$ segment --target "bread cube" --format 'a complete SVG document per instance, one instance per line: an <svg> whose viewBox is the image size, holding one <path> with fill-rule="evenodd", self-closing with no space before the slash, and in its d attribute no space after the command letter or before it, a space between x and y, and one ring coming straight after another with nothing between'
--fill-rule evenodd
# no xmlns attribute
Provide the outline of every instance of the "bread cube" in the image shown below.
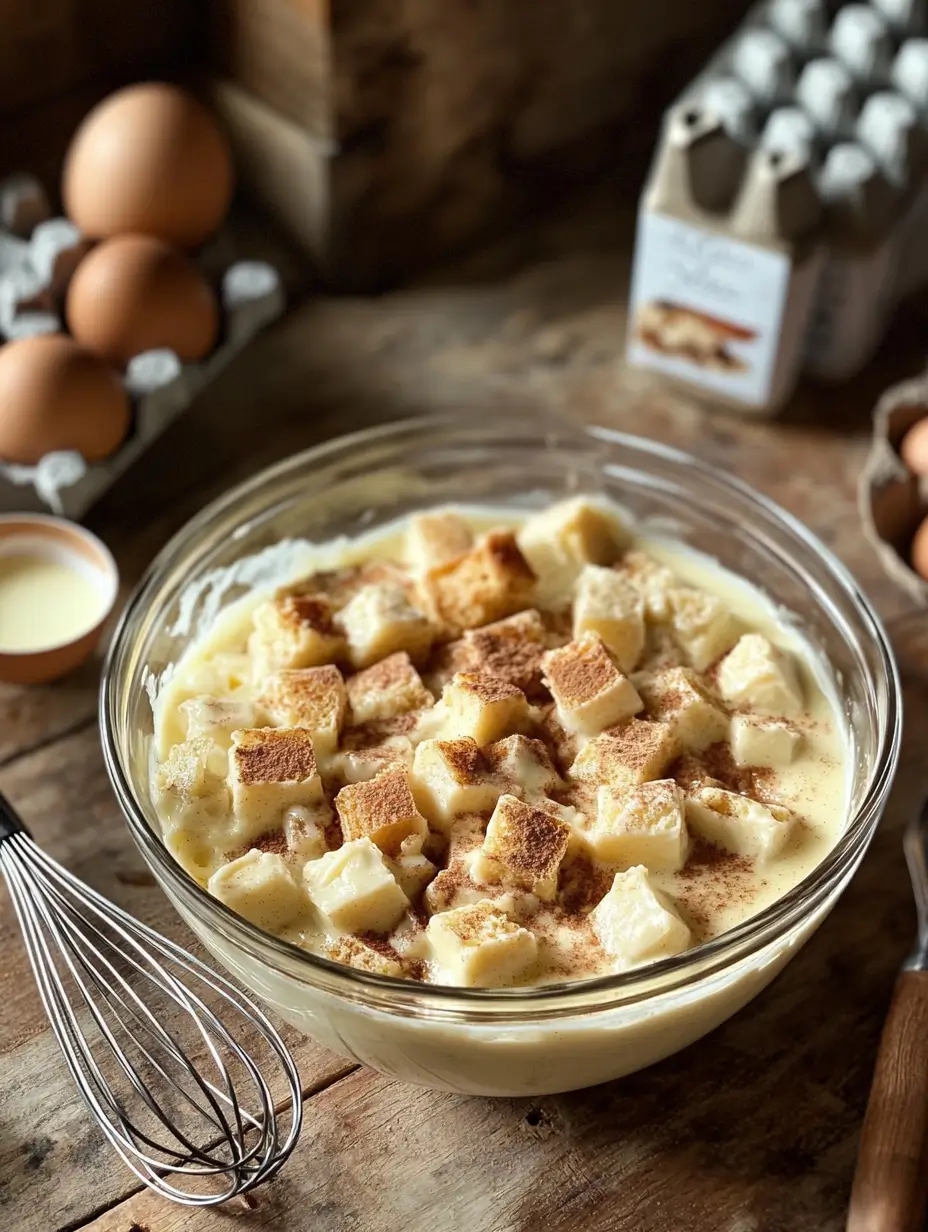
<svg viewBox="0 0 928 1232"><path fill-rule="evenodd" d="M207 736L197 736L176 744L171 748L167 757L158 769L156 779L159 790L172 793L185 803L206 798L224 790L229 757Z"/></svg>
<svg viewBox="0 0 928 1232"><path fill-rule="evenodd" d="M474 879L491 884L501 883L513 888L525 890L544 901L553 901L556 896L559 867L568 847L571 835L569 827L546 811L506 794L500 797L489 823L482 846L475 856L471 866Z"/></svg>
<svg viewBox="0 0 928 1232"><path fill-rule="evenodd" d="M271 674L265 678L259 703L276 726L307 729L312 734L314 747L320 757L330 756L337 747L346 712L346 696L344 680L338 668L330 665L299 669L287 669Z"/></svg>
<svg viewBox="0 0 928 1232"><path fill-rule="evenodd" d="M499 987L513 984L533 965L537 957L537 940L530 931L514 923L494 903L484 900L437 914L430 919L426 931L435 963L439 969L439 982L466 987Z"/></svg>
<svg viewBox="0 0 928 1232"><path fill-rule="evenodd" d="M753 633L744 635L720 664L718 675L718 687L723 698L732 706L774 716L792 716L801 710L803 702L802 689L797 670L791 656L773 645L764 635Z"/></svg>
<svg viewBox="0 0 928 1232"><path fill-rule="evenodd" d="M535 575L520 551L514 535L510 531L498 530L486 535L461 557L431 569L421 582L422 592L436 621L443 627L446 636L459 636L465 629L486 625L530 606L534 597Z"/></svg>
<svg viewBox="0 0 928 1232"><path fill-rule="evenodd" d="M671 569L659 563L642 551L635 550L627 552L615 568L620 577L635 589L642 598L646 620L662 623L670 618L670 592L677 588L677 580Z"/></svg>
<svg viewBox="0 0 928 1232"><path fill-rule="evenodd" d="M737 766L754 766L768 768L778 768L792 764L802 740L800 732L784 720L736 714L731 723L731 750Z"/></svg>
<svg viewBox="0 0 928 1232"><path fill-rule="evenodd" d="M529 720L529 709L526 697L519 688L497 677L472 673L457 673L443 691L440 703L441 711L442 735L449 740L469 738L482 746L498 740L525 727Z"/></svg>
<svg viewBox="0 0 928 1232"><path fill-rule="evenodd" d="M644 602L638 591L615 570L594 565L585 565L581 571L577 582L573 608L573 635L576 640L589 633L599 637L624 673L632 672L637 663L645 646Z"/></svg>
<svg viewBox="0 0 928 1232"><path fill-rule="evenodd" d="M670 725L656 721L643 721L633 718L622 726L601 734L588 742L577 755L568 773L570 778L596 785L605 785L619 789L626 789L663 777L666 770L679 754L679 745Z"/></svg>
<svg viewBox="0 0 928 1232"><path fill-rule="evenodd" d="M349 934L327 940L322 947L323 956L329 959L368 973L399 978L405 974L403 965L399 956L391 954L387 946L383 952L360 938Z"/></svg>
<svg viewBox="0 0 928 1232"><path fill-rule="evenodd" d="M615 960L616 969L621 970L679 953L687 949L690 943L690 930L680 917L670 899L654 886L647 868L637 865L623 872L617 872L610 890L590 914L591 925L604 950Z"/></svg>
<svg viewBox="0 0 928 1232"><path fill-rule="evenodd" d="M410 901L415 901L423 892L436 875L438 869L422 852L406 852L402 850L393 858L388 858L387 863L397 882Z"/></svg>
<svg viewBox="0 0 928 1232"><path fill-rule="evenodd" d="M414 662L425 660L433 640L434 632L428 617L411 602L405 588L395 583L364 585L338 614L338 624L346 636L349 660L355 668L365 668L396 652L405 651Z"/></svg>
<svg viewBox="0 0 928 1232"><path fill-rule="evenodd" d="M346 651L344 638L334 625L332 605L325 595L282 589L270 601L260 604L253 613L254 630L250 636L248 646L253 665L254 679L260 683L268 673L276 670L312 667L342 659Z"/></svg>
<svg viewBox="0 0 928 1232"><path fill-rule="evenodd" d="M691 666L698 672L703 672L730 650L742 633L742 624L717 596L687 587L678 587L668 592L669 619L674 639L684 652Z"/></svg>
<svg viewBox="0 0 928 1232"><path fill-rule="evenodd" d="M518 536L520 546L539 579L539 598L542 606L556 608L570 602L574 584L584 565L611 565L618 557L628 537L616 517L581 496L564 500L529 518L520 529Z"/></svg>
<svg viewBox="0 0 928 1232"><path fill-rule="evenodd" d="M691 829L705 839L730 852L756 860L763 865L780 854L790 837L794 826L794 818L788 809L774 804L765 805L745 796L718 787L703 787L686 798L686 819Z"/></svg>
<svg viewBox="0 0 928 1232"><path fill-rule="evenodd" d="M343 751L332 758L331 771L337 779L346 784L357 783L371 779L383 771L391 767L411 768L413 761L413 745L407 737L396 734L377 744Z"/></svg>
<svg viewBox="0 0 928 1232"><path fill-rule="evenodd" d="M405 769L397 768L383 771L372 779L341 788L335 799L335 805L341 824L342 832L346 841L368 836L386 854L397 855L403 841L413 834L424 840L428 829L426 821L417 809L409 783L409 774Z"/></svg>
<svg viewBox="0 0 928 1232"><path fill-rule="evenodd" d="M511 794L532 798L547 795L564 784L555 768L545 745L540 740L516 734L489 745L482 751L492 774L506 785L505 789Z"/></svg>
<svg viewBox="0 0 928 1232"><path fill-rule="evenodd" d="M474 672L498 677L525 691L537 691L541 677L541 664L546 642L546 630L540 615L535 609L526 609L502 620L466 631L459 646L457 670Z"/></svg>
<svg viewBox="0 0 928 1232"><path fill-rule="evenodd" d="M601 786L597 793L597 814L595 820L586 832L586 840L595 857L606 864L627 866L642 865L654 872L672 872L681 869L686 861L688 842L684 816L684 795L674 781L665 779L645 783L629 790Z"/></svg>
<svg viewBox="0 0 928 1232"><path fill-rule="evenodd" d="M677 667L662 671L637 674L633 680L650 716L668 724L673 730L681 749L698 752L713 744L728 739L729 718L714 701L698 675L690 669Z"/></svg>
<svg viewBox="0 0 928 1232"><path fill-rule="evenodd" d="M405 537L405 558L414 572L421 575L433 568L455 560L469 551L473 544L473 534L469 525L461 516L451 511L417 514L410 519Z"/></svg>
<svg viewBox="0 0 928 1232"><path fill-rule="evenodd" d="M455 818L461 814L479 812L493 808L505 788L492 775L475 741L469 738L453 740L425 740L416 747L411 776L411 787L418 807L433 828L447 835Z"/></svg>
<svg viewBox="0 0 928 1232"><path fill-rule="evenodd" d="M302 729L246 729L233 732L229 771L233 813L241 836L254 836L281 824L285 810L292 805L314 806L324 802L324 797L310 733Z"/></svg>
<svg viewBox="0 0 928 1232"><path fill-rule="evenodd" d="M307 905L303 889L294 878L286 862L279 854L251 849L238 858L222 866L208 880L208 889L211 894L255 926L275 933L290 924Z"/></svg>
<svg viewBox="0 0 928 1232"><path fill-rule="evenodd" d="M317 860L308 862L303 869L304 882L311 901L336 930L354 933L386 933L395 926L409 905L408 900L392 874L380 849L366 836L346 843Z"/></svg>
<svg viewBox="0 0 928 1232"><path fill-rule="evenodd" d="M386 720L433 705L433 699L405 651L400 651L390 655L348 679L347 692L353 723L359 725Z"/></svg>
<svg viewBox="0 0 928 1232"><path fill-rule="evenodd" d="M328 805L324 804L311 809L301 806L292 806L286 810L283 823L283 833L287 851L284 858L291 862L301 866L308 860L317 859L329 849L325 832L325 824L332 815Z"/></svg>
<svg viewBox="0 0 928 1232"><path fill-rule="evenodd" d="M631 682L618 671L600 639L593 634L586 634L581 639L546 653L543 660L545 682L555 700L558 719L566 731L581 735L593 735L630 717L642 709L642 701Z"/></svg>
<svg viewBox="0 0 928 1232"><path fill-rule="evenodd" d="M199 695L180 703L179 710L185 716L187 740L206 735L223 748L228 748L232 730L254 726L254 708L248 701L233 699L221 699L208 695Z"/></svg>

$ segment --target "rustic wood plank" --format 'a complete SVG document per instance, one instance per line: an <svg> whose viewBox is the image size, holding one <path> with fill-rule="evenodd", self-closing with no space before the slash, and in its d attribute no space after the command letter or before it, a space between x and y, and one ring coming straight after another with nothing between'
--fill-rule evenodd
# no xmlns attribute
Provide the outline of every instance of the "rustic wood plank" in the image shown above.
<svg viewBox="0 0 928 1232"><path fill-rule="evenodd" d="M297 123L305 132L320 137L331 136L333 99L329 86L329 17L327 0L219 0L211 4L210 55L220 72L232 78L257 98Z"/></svg>

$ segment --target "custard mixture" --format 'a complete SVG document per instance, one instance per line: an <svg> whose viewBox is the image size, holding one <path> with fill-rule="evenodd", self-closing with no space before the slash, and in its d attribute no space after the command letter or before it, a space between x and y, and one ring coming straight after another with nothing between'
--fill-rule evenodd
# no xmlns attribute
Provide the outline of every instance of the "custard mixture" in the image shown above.
<svg viewBox="0 0 928 1232"><path fill-rule="evenodd" d="M509 987L582 979L623 970L683 951L731 928L779 898L810 872L835 843L846 822L847 746L827 666L755 589L683 546L631 534L611 505L577 497L521 520L451 507L421 514L345 545L338 557L274 590L258 589L224 611L183 657L157 697L154 785L166 845L189 874L249 922L310 951L367 972L457 986Z"/></svg>

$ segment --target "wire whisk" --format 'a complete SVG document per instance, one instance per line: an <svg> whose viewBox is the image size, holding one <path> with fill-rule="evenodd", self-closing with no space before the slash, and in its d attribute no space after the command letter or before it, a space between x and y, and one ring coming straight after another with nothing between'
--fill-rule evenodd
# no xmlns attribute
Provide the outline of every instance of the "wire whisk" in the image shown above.
<svg viewBox="0 0 928 1232"><path fill-rule="evenodd" d="M230 983L192 955L137 920L75 877L38 847L7 800L0 793L0 866L8 886L44 1008L78 1090L114 1148L143 1183L167 1198L187 1206L217 1206L273 1178L293 1150L301 1129L302 1103L299 1075L285 1044L266 1016ZM221 1001L221 1019L204 998ZM273 1068L272 1078L264 1076L269 1061Z"/></svg>

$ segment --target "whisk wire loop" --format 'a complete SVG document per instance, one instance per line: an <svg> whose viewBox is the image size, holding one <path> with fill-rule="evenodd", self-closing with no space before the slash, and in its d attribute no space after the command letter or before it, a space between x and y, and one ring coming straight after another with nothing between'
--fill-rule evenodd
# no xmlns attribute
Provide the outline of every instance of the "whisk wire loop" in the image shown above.
<svg viewBox="0 0 928 1232"><path fill-rule="evenodd" d="M115 1150L143 1183L172 1200L190 1206L214 1206L269 1180L291 1154L301 1130L302 1106L299 1074L281 1038L266 1016L221 975L108 900L53 860L34 843L7 802L0 794L0 869L6 879L43 1006L78 1090ZM285 1082L278 1096L280 1115L264 1068L248 1049L260 1044ZM218 999L236 1017L232 1029L204 998ZM172 1015L160 1014L150 1002L151 995L163 999ZM189 1033L193 1044L181 1041L181 1027ZM248 1031L248 1048L242 1041L242 1028ZM289 1119L285 1134L278 1121Z"/></svg>

